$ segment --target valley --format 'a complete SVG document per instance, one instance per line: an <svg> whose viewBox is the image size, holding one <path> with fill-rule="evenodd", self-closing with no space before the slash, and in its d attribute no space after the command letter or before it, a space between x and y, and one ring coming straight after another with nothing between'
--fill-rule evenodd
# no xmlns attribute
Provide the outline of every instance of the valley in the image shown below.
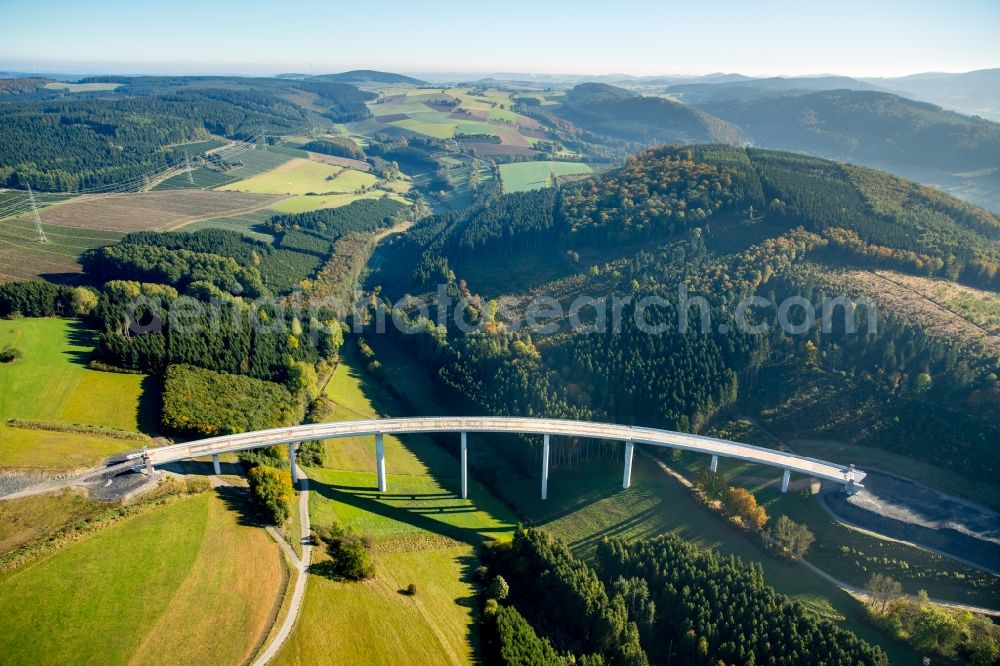
<svg viewBox="0 0 1000 666"><path fill-rule="evenodd" d="M968 112L949 85L882 77L406 75L368 69L316 74L22 77L0 79L0 522L0 646L10 663L558 664L857 663L996 663L1000 656L1000 552L997 538L1000 404L1000 124ZM610 441L594 436L469 432L465 451L456 433L366 435L315 441L287 427L419 416L521 417L602 423L718 438L731 448L717 458L678 436L666 447ZM222 450L200 440L273 429L273 439ZM812 457L813 467L796 467L789 454ZM192 444L181 457L159 447ZM967 102L991 110L986 93Z"/></svg>

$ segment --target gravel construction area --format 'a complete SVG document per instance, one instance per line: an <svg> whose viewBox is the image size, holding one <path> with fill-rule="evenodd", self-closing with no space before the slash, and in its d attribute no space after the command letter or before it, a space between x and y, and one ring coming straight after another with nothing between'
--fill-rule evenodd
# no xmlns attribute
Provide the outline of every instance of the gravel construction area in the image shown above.
<svg viewBox="0 0 1000 666"><path fill-rule="evenodd" d="M834 489L823 493L823 499L834 514L846 522L891 538L912 542L973 563L994 571L1000 571L1000 515L983 507L940 492L924 485L883 472L866 470L868 474L864 481L865 489L851 497Z"/></svg>
<svg viewBox="0 0 1000 666"><path fill-rule="evenodd" d="M51 477L43 472L31 470L26 471L8 470L0 471L0 496L16 492L37 484L51 479Z"/></svg>

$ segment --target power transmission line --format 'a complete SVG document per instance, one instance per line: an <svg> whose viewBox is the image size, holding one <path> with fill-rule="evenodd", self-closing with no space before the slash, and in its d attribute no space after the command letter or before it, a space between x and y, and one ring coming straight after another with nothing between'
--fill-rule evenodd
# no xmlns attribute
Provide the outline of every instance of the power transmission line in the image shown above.
<svg viewBox="0 0 1000 666"><path fill-rule="evenodd" d="M36 238L39 243L47 243L48 241L43 229L40 218L30 185L28 185L28 194L36 232Z"/></svg>

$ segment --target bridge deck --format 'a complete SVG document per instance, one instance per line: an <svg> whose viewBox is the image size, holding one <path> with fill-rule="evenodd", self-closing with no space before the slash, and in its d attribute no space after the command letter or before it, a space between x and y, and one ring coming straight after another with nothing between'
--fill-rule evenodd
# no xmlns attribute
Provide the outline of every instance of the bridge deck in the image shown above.
<svg viewBox="0 0 1000 666"><path fill-rule="evenodd" d="M531 434L610 440L680 449L763 464L843 484L856 484L865 477L865 473L854 468L771 449L702 436L648 428L592 422L518 417L418 417L363 420L303 425L222 436L150 449L145 454L150 464L159 465L186 459L276 445L362 435L456 432L479 432Z"/></svg>

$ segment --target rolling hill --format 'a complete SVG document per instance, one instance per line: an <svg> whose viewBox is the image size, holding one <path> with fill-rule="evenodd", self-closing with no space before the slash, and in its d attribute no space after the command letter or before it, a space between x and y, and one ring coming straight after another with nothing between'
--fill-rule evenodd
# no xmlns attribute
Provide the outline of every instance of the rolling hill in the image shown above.
<svg viewBox="0 0 1000 666"><path fill-rule="evenodd" d="M384 84L396 84L427 85L422 80L400 74L370 70L354 70L340 73L314 76L312 79L359 85Z"/></svg>
<svg viewBox="0 0 1000 666"><path fill-rule="evenodd" d="M567 92L564 103L556 112L564 118L591 132L639 143L659 142L686 143L710 142L739 143L743 140L741 133L729 123L686 105L663 98L642 96L622 88L601 83L582 83Z"/></svg>
<svg viewBox="0 0 1000 666"><path fill-rule="evenodd" d="M934 105L880 92L851 90L831 90L809 93L721 100L702 103L699 108L736 126L758 146L800 152L867 165L948 189L974 203L1000 211L1000 124L946 110Z"/></svg>
<svg viewBox="0 0 1000 666"><path fill-rule="evenodd" d="M803 337L774 330L760 337L735 335L729 312L748 294L766 295L772 304L803 295L819 310L824 294L878 295L861 279L836 286L825 278L839 271L884 269L1000 291L1000 217L926 187L877 171L796 154L716 145L649 149L630 159L624 167L549 191L504 196L481 208L424 219L383 263L417 268L400 292L421 293L439 281L462 280L472 293L516 304L482 336L457 336L433 355L443 384L460 401L488 412L545 414L695 431L753 387L755 373L763 367L820 368L857 395L881 396L856 423L842 421L821 436L904 453L984 480L1000 463L990 444L1000 433L1000 372L995 355L938 334L889 302L878 315L877 332L867 337L836 330ZM554 295L566 308L577 296L661 296L674 301L681 283L713 304L712 321L726 324L691 336L670 326L662 336L644 335L629 323L631 312L625 309L622 332L611 335L574 335L565 316L549 334L526 338L514 324L522 322L532 294ZM672 304L662 306L664 322L678 321ZM411 337L419 350L436 348ZM773 324L776 311L760 315Z"/></svg>
<svg viewBox="0 0 1000 666"><path fill-rule="evenodd" d="M995 68L961 73L945 73L933 72L893 78L865 79L871 83L885 88L902 95L929 102L964 113L978 115L1000 123L1000 68Z"/></svg>

